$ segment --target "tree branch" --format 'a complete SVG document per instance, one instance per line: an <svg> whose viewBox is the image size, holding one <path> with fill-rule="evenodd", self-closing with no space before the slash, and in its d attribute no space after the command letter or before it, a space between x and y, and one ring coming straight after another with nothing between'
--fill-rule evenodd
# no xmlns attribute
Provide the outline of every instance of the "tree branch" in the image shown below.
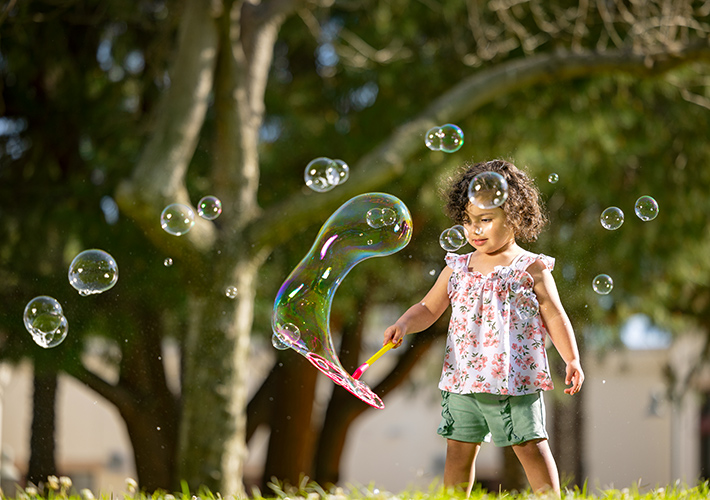
<svg viewBox="0 0 710 500"><path fill-rule="evenodd" d="M177 52L171 76L171 86L164 95L156 115L156 123L130 180L124 181L118 188L116 198L121 210L134 219L160 249L166 246L164 234L158 225L160 213L167 204L177 202L191 205L185 182L186 171L194 153L207 109L213 82L213 75L217 51L217 36L213 13L210 9L209 3L202 0L188 0L182 16ZM178 246L186 253L209 250L214 240L214 226L198 217L191 231L177 241L171 240L171 250Z"/></svg>
<svg viewBox="0 0 710 500"><path fill-rule="evenodd" d="M707 39L672 53L636 54L626 50L617 50L601 53L589 51L547 53L514 60L475 73L446 92L415 118L396 129L391 136L352 166L350 178L346 184L326 193L298 194L268 209L263 216L252 224L248 232L249 240L260 248L269 248L287 242L295 230L302 229L316 223L346 200L360 193L376 190L388 182L405 173L405 160L423 149L423 137L427 130L437 124L457 122L487 104L502 96L540 84L551 84L572 79L614 73L648 77L661 74L688 63L703 60L710 60L710 46Z"/></svg>
<svg viewBox="0 0 710 500"><path fill-rule="evenodd" d="M135 407L134 401L129 391L119 386L110 383L87 368L82 364L74 364L65 368L65 372L79 381L116 406L122 412L127 409Z"/></svg>

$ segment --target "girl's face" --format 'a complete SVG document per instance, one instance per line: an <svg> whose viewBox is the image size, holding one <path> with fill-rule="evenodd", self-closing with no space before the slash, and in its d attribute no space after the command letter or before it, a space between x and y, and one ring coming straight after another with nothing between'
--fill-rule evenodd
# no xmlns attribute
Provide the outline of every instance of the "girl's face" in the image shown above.
<svg viewBox="0 0 710 500"><path fill-rule="evenodd" d="M467 215L467 219L463 225L467 233L466 237L468 241L476 250L481 251L487 254L495 254L505 250L515 243L515 239L514 230L506 224L506 213L499 207L491 209L482 209L475 205L469 203L466 211Z"/></svg>

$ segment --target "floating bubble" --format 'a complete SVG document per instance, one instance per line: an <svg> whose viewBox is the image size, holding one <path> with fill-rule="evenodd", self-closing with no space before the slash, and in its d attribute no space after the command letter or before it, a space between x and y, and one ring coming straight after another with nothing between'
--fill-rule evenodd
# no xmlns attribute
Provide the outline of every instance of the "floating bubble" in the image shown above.
<svg viewBox="0 0 710 500"><path fill-rule="evenodd" d="M195 214L191 207L178 203L174 203L165 207L161 214L161 227L168 233L176 236L180 236L188 232L194 226L195 220Z"/></svg>
<svg viewBox="0 0 710 500"><path fill-rule="evenodd" d="M593 279L592 283L592 287L595 292L601 295L607 295L612 291L613 287L613 280L609 275L605 274L599 274Z"/></svg>
<svg viewBox="0 0 710 500"><path fill-rule="evenodd" d="M372 406L379 408L385 407L381 400L364 382L354 379L345 370L338 359L329 328L330 312L334 294L347 273L358 263L368 258L389 255L402 249L409 243L412 231L412 220L408 209L397 197L383 193L367 193L350 199L331 215L322 227L308 253L291 273L281 287L275 300L272 318L272 327L274 334L280 333L291 348L307 358L317 368L325 373L329 378ZM375 228L369 224L367 214L374 209L391 209L395 215L393 223ZM289 324L298 329L300 336L298 340L288 340L285 333L293 329Z"/></svg>
<svg viewBox="0 0 710 500"><path fill-rule="evenodd" d="M490 209L498 207L504 203L508 196L508 184L503 176L495 172L488 171L476 175L471 181L469 185L468 192L469 200L475 205L482 209Z"/></svg>
<svg viewBox="0 0 710 500"><path fill-rule="evenodd" d="M61 306L57 300L49 296L37 296L27 303L23 315L23 320L25 327L32 336L34 341L39 345L45 348L54 347L63 341L66 337L68 330L68 323Z"/></svg>
<svg viewBox="0 0 710 500"><path fill-rule="evenodd" d="M29 301L24 310L23 317L23 321L25 326L28 331L33 327L33 324L38 317L46 315L63 316L63 311L59 302L51 296L42 296L38 296Z"/></svg>
<svg viewBox="0 0 710 500"><path fill-rule="evenodd" d="M624 215L622 210L617 207L612 206L604 210L601 215L600 220L601 223L604 228L610 230L615 230L619 228L623 224L624 220Z"/></svg>
<svg viewBox="0 0 710 500"><path fill-rule="evenodd" d="M173 259L168 257L164 259L164 265L165 267L169 267L173 265Z"/></svg>
<svg viewBox="0 0 710 500"><path fill-rule="evenodd" d="M335 159L331 161L333 161L334 165L326 174L326 178L330 181L335 185L342 184L349 178L349 167L343 160Z"/></svg>
<svg viewBox="0 0 710 500"><path fill-rule="evenodd" d="M453 252L459 249L465 245L467 240L465 235L466 231L462 225L456 225L443 231L440 236L439 241L441 248L448 252Z"/></svg>
<svg viewBox="0 0 710 500"><path fill-rule="evenodd" d="M282 340L282 339L278 334L274 333L272 335L272 344L276 349L281 350L285 350L289 348L291 346Z"/></svg>
<svg viewBox="0 0 710 500"><path fill-rule="evenodd" d="M228 298L233 299L237 297L238 292L236 287L234 286L228 286L225 290L225 294Z"/></svg>
<svg viewBox="0 0 710 500"><path fill-rule="evenodd" d="M319 192L325 192L330 190L339 183L340 177L338 173L338 164L329 158L324 157L320 157L310 161L304 172L304 177L306 185L313 190Z"/></svg>
<svg viewBox="0 0 710 500"><path fill-rule="evenodd" d="M197 206L197 211L198 215L204 219L209 220L213 220L217 218L222 212L222 205L221 200L214 196L209 195L200 199Z"/></svg>
<svg viewBox="0 0 710 500"><path fill-rule="evenodd" d="M61 315L43 315L36 318L30 330L32 336L35 343L44 348L51 348L57 346L65 340L68 332L68 322L65 316Z"/></svg>
<svg viewBox="0 0 710 500"><path fill-rule="evenodd" d="M428 130L425 139L425 143L428 148L433 151L443 151L447 153L452 153L457 151L463 146L464 140L464 134L459 126L452 124L445 124L447 125L433 127Z"/></svg>
<svg viewBox="0 0 710 500"><path fill-rule="evenodd" d="M548 182L553 184L558 182L559 181L559 177L557 173L551 173L548 177Z"/></svg>
<svg viewBox="0 0 710 500"><path fill-rule="evenodd" d="M89 249L81 252L74 258L69 267L68 278L71 285L83 296L101 293L113 287L116 283L118 279L118 267L113 257L105 251L98 249Z"/></svg>
<svg viewBox="0 0 710 500"><path fill-rule="evenodd" d="M393 225L397 219L397 212L391 208L387 207L382 208L374 208L368 211L366 215L366 220L369 226L376 229L381 227Z"/></svg>
<svg viewBox="0 0 710 500"><path fill-rule="evenodd" d="M654 219L658 216L659 209L657 201L651 196L642 196L635 202L635 212L638 218L644 221L649 221Z"/></svg>

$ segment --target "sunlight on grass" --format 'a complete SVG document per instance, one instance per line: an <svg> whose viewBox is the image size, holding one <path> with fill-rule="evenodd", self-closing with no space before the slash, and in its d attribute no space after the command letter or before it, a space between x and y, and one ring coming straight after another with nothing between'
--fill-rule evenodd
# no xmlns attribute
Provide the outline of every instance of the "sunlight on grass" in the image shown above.
<svg viewBox="0 0 710 500"><path fill-rule="evenodd" d="M304 476L298 485L287 485L273 478L268 484L270 491L262 492L255 488L248 497L255 500L275 499L294 500L357 500L362 499L385 500L453 500L466 498L463 493L445 489L439 482L433 482L427 490L409 490L398 493L382 491L373 486L361 487L357 486L324 488ZM16 496L7 495L0 490L0 498L10 500L191 500L228 500L235 497L225 497L202 488L196 495L190 492L184 483L183 491L171 493L158 491L150 494L139 491L137 482L130 478L126 479L126 491L120 495L95 493L85 488L76 492L69 477L48 476L47 481L37 486L31 485L22 489L18 487ZM622 500L650 500L659 499L682 500L698 500L710 498L710 482L707 481L692 487L684 486L679 483L668 487L659 487L642 492L638 485L622 489L600 489L590 492L585 484L584 488L564 489L562 495L563 500L587 499ZM535 495L529 492L508 492L504 491L492 493L475 488L469 498L473 500L495 500L552 499L554 495Z"/></svg>

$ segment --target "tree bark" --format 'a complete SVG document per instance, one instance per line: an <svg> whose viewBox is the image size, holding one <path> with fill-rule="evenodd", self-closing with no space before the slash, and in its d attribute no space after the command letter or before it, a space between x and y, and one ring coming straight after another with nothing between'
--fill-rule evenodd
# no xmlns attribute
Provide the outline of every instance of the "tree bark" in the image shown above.
<svg viewBox="0 0 710 500"><path fill-rule="evenodd" d="M57 372L53 370L39 370L35 369L33 384L33 414L31 427L30 448L30 456L27 476L27 480L37 485L41 482L46 482L48 476L57 474L55 458L55 427L57 383Z"/></svg>

